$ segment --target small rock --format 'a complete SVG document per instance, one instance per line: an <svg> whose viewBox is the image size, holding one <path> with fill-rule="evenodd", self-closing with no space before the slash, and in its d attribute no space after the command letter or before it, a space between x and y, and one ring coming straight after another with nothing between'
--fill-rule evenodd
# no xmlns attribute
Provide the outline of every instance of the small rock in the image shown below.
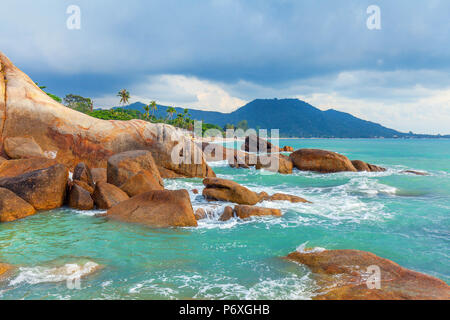
<svg viewBox="0 0 450 320"><path fill-rule="evenodd" d="M292 195L280 193L277 193L269 197L270 202L271 201L289 201L293 203L312 203L300 197Z"/></svg>
<svg viewBox="0 0 450 320"><path fill-rule="evenodd" d="M386 171L386 169L375 165L370 164L360 160L353 160L351 161L356 170L360 172L362 171L371 172L382 172Z"/></svg>
<svg viewBox="0 0 450 320"><path fill-rule="evenodd" d="M98 182L94 190L92 197L98 209L108 209L123 201L128 200L129 196L123 191L119 188L111 184L104 182Z"/></svg>
<svg viewBox="0 0 450 320"><path fill-rule="evenodd" d="M72 188L69 195L69 199L68 203L71 208L73 208L81 210L92 210L94 207L94 202L91 196L90 192L75 184Z"/></svg>
<svg viewBox="0 0 450 320"><path fill-rule="evenodd" d="M198 189L194 189L192 190L193 194L198 194L199 193Z"/></svg>
<svg viewBox="0 0 450 320"><path fill-rule="evenodd" d="M94 187L95 185L91 172L90 168L84 163L79 163L74 169L73 175L72 178L74 180L78 180L83 181L90 185L90 186Z"/></svg>
<svg viewBox="0 0 450 320"><path fill-rule="evenodd" d="M425 172L421 172L412 170L404 170L406 171L402 171L402 173L406 173L411 174L422 176L426 176L429 174Z"/></svg>
<svg viewBox="0 0 450 320"><path fill-rule="evenodd" d="M234 215L234 213L233 209L229 206L228 206L226 207L225 207L224 211L219 219L221 221L227 221L231 219Z"/></svg>
<svg viewBox="0 0 450 320"><path fill-rule="evenodd" d="M202 208L198 208L195 212L194 214L197 221L198 220L205 219L207 215L206 210Z"/></svg>
<svg viewBox="0 0 450 320"><path fill-rule="evenodd" d="M244 187L233 181L224 179L216 178L207 178L202 181L205 186L203 192L203 196L207 199L212 200L227 201L242 204L254 205L260 201L258 194Z"/></svg>
<svg viewBox="0 0 450 320"><path fill-rule="evenodd" d="M289 146L285 146L279 151L284 152L292 152L294 151L293 147Z"/></svg>
<svg viewBox="0 0 450 320"><path fill-rule="evenodd" d="M234 207L234 211L238 217L242 219L246 219L252 216L278 216L278 217L282 215L281 211L278 209L266 208L253 206L245 205L238 205Z"/></svg>
<svg viewBox="0 0 450 320"><path fill-rule="evenodd" d="M0 188L0 222L9 222L24 218L28 216L32 215L36 213L34 207L11 191L4 188Z"/></svg>

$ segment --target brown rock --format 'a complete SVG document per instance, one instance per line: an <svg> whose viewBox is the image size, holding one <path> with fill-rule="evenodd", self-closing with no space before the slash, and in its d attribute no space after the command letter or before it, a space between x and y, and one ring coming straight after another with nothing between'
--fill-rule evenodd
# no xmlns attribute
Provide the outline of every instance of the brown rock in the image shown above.
<svg viewBox="0 0 450 320"><path fill-rule="evenodd" d="M9 190L4 188L0 188L0 222L9 222L24 218L31 215L35 214L35 209L28 203ZM1 277L1 271L0 274Z"/></svg>
<svg viewBox="0 0 450 320"><path fill-rule="evenodd" d="M205 219L207 215L206 210L202 208L198 208L195 212L194 215L197 221L198 220Z"/></svg>
<svg viewBox="0 0 450 320"><path fill-rule="evenodd" d="M49 210L62 206L64 201L68 177L68 170L63 164L57 164L47 168L28 172L18 176L0 178L0 187L2 187L10 190L33 206L37 210Z"/></svg>
<svg viewBox="0 0 450 320"><path fill-rule="evenodd" d="M119 203L129 199L129 196L123 191L119 188L111 184L104 182L98 182L95 187L94 193L93 193L92 197L98 209L108 209L114 206Z"/></svg>
<svg viewBox="0 0 450 320"><path fill-rule="evenodd" d="M239 218L244 219L250 218L252 216L278 216L278 217L282 215L280 210L278 209L266 208L253 206L245 205L238 205L234 207L234 211Z"/></svg>
<svg viewBox="0 0 450 320"><path fill-rule="evenodd" d="M221 221L227 221L231 219L234 215L234 212L232 207L228 206L226 207L225 207L224 211L219 219Z"/></svg>
<svg viewBox="0 0 450 320"><path fill-rule="evenodd" d="M13 159L36 158L41 158L45 157L42 149L41 148L32 137L9 137L4 139L4 149L9 158Z"/></svg>
<svg viewBox="0 0 450 320"><path fill-rule="evenodd" d="M429 173L416 171L410 170L404 170L406 171L402 171L402 173L406 173L411 174L422 176L427 176L428 174Z"/></svg>
<svg viewBox="0 0 450 320"><path fill-rule="evenodd" d="M3 157L0 156L0 167L4 162L9 161Z"/></svg>
<svg viewBox="0 0 450 320"><path fill-rule="evenodd" d="M95 184L96 183L101 181L103 182L107 182L107 172L106 168L93 168L89 171L91 171L92 178Z"/></svg>
<svg viewBox="0 0 450 320"><path fill-rule="evenodd" d="M34 158L32 159L27 159L13 160L5 161L0 164L0 178L5 177L14 177L19 175L37 170L48 168L58 163L54 160L43 158Z"/></svg>
<svg viewBox="0 0 450 320"><path fill-rule="evenodd" d="M177 227L188 227L197 226L197 224L187 190L157 190L144 193L136 196L115 206L108 210L107 216L113 219L126 222L137 223L156 228Z"/></svg>
<svg viewBox="0 0 450 320"><path fill-rule="evenodd" d="M74 169L73 175L72 178L74 180L78 180L86 182L88 184L93 187L95 185L91 172L90 168L85 164L83 163L79 163Z"/></svg>
<svg viewBox="0 0 450 320"><path fill-rule="evenodd" d="M297 196L286 194L281 193L277 193L269 197L270 202L271 201L289 201L293 203L312 203L302 198Z"/></svg>
<svg viewBox="0 0 450 320"><path fill-rule="evenodd" d="M0 280L1 280L7 277L11 272L14 268L13 266L8 264L2 263L0 263Z"/></svg>
<svg viewBox="0 0 450 320"><path fill-rule="evenodd" d="M202 181L205 186L203 192L203 196L207 199L212 200L227 201L242 204L254 205L260 200L259 196L254 192L244 187L233 181L224 179L216 178L207 178Z"/></svg>
<svg viewBox="0 0 450 320"><path fill-rule="evenodd" d="M128 179L120 188L125 192L131 197L133 197L136 195L150 191L157 190L161 190L165 189L161 186L160 181L156 180L154 175L152 175L147 171L142 171Z"/></svg>
<svg viewBox="0 0 450 320"><path fill-rule="evenodd" d="M77 180L73 180L71 184L71 188L73 185L77 185L87 191L91 194L93 194L94 190L94 187L90 186L89 184L84 181Z"/></svg>
<svg viewBox="0 0 450 320"><path fill-rule="evenodd" d="M164 186L163 181L160 175L157 167L153 159L151 152L144 150L135 150L133 151L129 151L117 154L108 159L107 170L107 182L117 186L121 186L130 178L144 170L154 177L152 180L156 181L163 188Z"/></svg>
<svg viewBox="0 0 450 320"><path fill-rule="evenodd" d="M303 171L314 171L322 173L331 173L336 172L349 171L356 172L356 169L348 158L344 156L334 152L324 150L314 149L300 149L290 154L290 158L296 168Z"/></svg>
<svg viewBox="0 0 450 320"><path fill-rule="evenodd" d="M245 138L245 141L241 148L243 150L254 153L265 153L278 152L280 151L279 147L276 146L264 139L256 135L250 135Z"/></svg>
<svg viewBox="0 0 450 320"><path fill-rule="evenodd" d="M292 152L294 151L293 147L289 146L285 146L279 151L284 152Z"/></svg>
<svg viewBox="0 0 450 320"><path fill-rule="evenodd" d="M263 169L268 170L274 172L278 172L282 174L291 174L293 170L293 164L289 157L281 154L273 154L269 155L263 155L258 157L258 162L255 167L257 169Z"/></svg>
<svg viewBox="0 0 450 320"><path fill-rule="evenodd" d="M106 167L106 161L111 155L131 150L147 150L151 151L156 164L183 176L190 177L207 177L213 174L211 168L207 165L202 152L191 139L187 137L179 130L170 125L158 123L156 124L141 120L121 121L97 119L67 107L55 101L46 94L25 74L12 64L4 54L0 52L0 96L7 99L0 99L0 154L3 153L3 139L7 137L26 136L33 137L43 150L54 153L57 161L71 168L82 161L91 167ZM186 150L185 154L188 161L172 161L172 154L179 154Z"/></svg>
<svg viewBox="0 0 450 320"><path fill-rule="evenodd" d="M360 160L353 160L351 161L356 170L360 172L362 171L373 172L382 172L386 171L386 169L375 165L369 164Z"/></svg>
<svg viewBox="0 0 450 320"><path fill-rule="evenodd" d="M70 207L81 210L92 210L94 207L94 202L91 196L90 192L75 184L71 189L69 196L69 198L68 203Z"/></svg>
<svg viewBox="0 0 450 320"><path fill-rule="evenodd" d="M199 193L198 189L194 189L191 191L195 194L198 194Z"/></svg>
<svg viewBox="0 0 450 320"><path fill-rule="evenodd" d="M269 200L270 198L270 197L267 192L261 191L263 192L258 193L259 202L266 201L264 200Z"/></svg>
<svg viewBox="0 0 450 320"><path fill-rule="evenodd" d="M450 300L450 287L443 281L430 276L406 269L391 261L377 256L371 253L357 250L326 250L321 252L295 252L288 255L287 259L306 265L314 273L320 289L315 299L332 300L394 300L439 299ZM375 288L369 289L367 282L369 276L375 273L369 270L374 266L380 267L380 289Z"/></svg>

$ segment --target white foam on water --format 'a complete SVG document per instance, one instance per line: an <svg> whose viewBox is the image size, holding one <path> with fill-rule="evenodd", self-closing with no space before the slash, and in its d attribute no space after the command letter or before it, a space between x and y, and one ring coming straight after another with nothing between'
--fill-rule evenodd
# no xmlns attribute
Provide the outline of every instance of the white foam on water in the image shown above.
<svg viewBox="0 0 450 320"><path fill-rule="evenodd" d="M325 251L327 249L320 247L308 248L308 250L305 249L307 249L306 246L308 243L308 241L304 242L306 243L303 243L296 248L296 251L300 253L317 253Z"/></svg>
<svg viewBox="0 0 450 320"><path fill-rule="evenodd" d="M150 279L139 283L129 289L129 293L132 294L140 294L146 291L150 292L149 293L158 295L163 296L166 298L172 299L176 299L176 295L180 293L178 291L168 287L162 286L154 281L156 280L154 279Z"/></svg>
<svg viewBox="0 0 450 320"><path fill-rule="evenodd" d="M59 267L45 267L41 266L33 267L23 267L19 268L19 273L17 277L9 282L11 286L17 285L23 283L32 284L61 282L64 281L81 278L92 273L98 269L99 265L93 261L89 261L84 264L69 263Z"/></svg>
<svg viewBox="0 0 450 320"><path fill-rule="evenodd" d="M84 210L72 209L74 213L85 216L101 216L106 214L107 210Z"/></svg>

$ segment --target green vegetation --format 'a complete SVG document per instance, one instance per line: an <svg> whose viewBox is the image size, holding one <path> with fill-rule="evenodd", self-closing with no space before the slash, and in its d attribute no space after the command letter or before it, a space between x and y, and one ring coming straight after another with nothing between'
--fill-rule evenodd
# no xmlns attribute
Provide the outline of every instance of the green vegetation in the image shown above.
<svg viewBox="0 0 450 320"><path fill-rule="evenodd" d="M62 103L62 99L59 97L53 94L49 93L43 90L46 89L46 86L38 86L40 85L36 82L35 84L43 91L54 100L60 103Z"/></svg>
<svg viewBox="0 0 450 320"><path fill-rule="evenodd" d="M86 113L93 112L93 103L91 99L89 98L85 98L81 96L72 94L69 94L65 96L64 100L64 104L68 107L81 112Z"/></svg>
<svg viewBox="0 0 450 320"><path fill-rule="evenodd" d="M121 98L119 103L125 105L129 103L130 93L125 89L121 89L117 94L117 96Z"/></svg>

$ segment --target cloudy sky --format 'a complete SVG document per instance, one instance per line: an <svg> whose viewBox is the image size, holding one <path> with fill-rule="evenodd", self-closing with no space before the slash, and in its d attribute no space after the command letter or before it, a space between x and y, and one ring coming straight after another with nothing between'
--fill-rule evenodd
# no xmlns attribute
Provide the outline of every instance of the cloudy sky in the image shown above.
<svg viewBox="0 0 450 320"><path fill-rule="evenodd" d="M50 91L61 96L72 93L93 97L97 108L118 105L117 91L126 87L131 93L133 102L155 100L162 104L229 112L256 98L300 98L322 109L334 108L403 131L450 134L450 0L316 0L257 0L165 1L61 0L2 0L2 7L7 9L0 20L0 48L15 64ZM371 5L378 5L381 11L381 30L369 30L366 23L369 16L366 9ZM81 30L67 29L68 5L77 5L81 10Z"/></svg>

